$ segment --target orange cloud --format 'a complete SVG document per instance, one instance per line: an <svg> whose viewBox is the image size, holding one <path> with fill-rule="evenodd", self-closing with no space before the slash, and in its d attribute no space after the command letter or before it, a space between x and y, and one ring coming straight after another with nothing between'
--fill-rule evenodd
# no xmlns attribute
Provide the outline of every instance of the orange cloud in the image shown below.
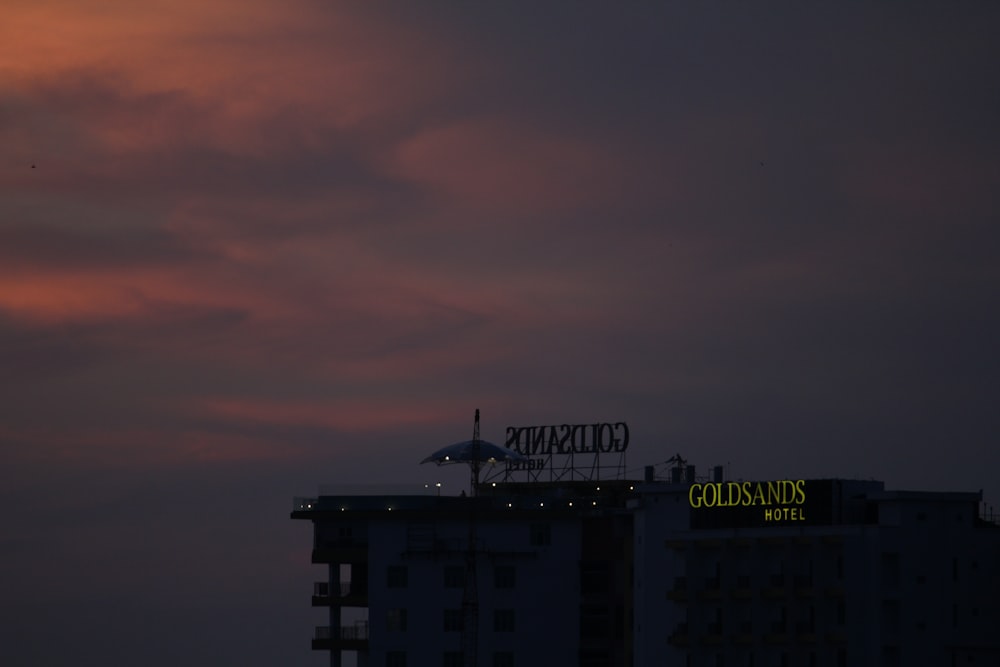
<svg viewBox="0 0 1000 667"><path fill-rule="evenodd" d="M156 304L169 304L238 310L270 317L292 316L298 308L275 295L268 295L266 291L225 281L210 269L156 267L148 269L134 268L61 271L53 268L0 273L0 309L12 316L35 322L63 322L137 319L150 315Z"/></svg>
<svg viewBox="0 0 1000 667"><path fill-rule="evenodd" d="M110 2L6 2L0 32L0 84L35 99L58 101L63 108L48 108L45 115L63 115L72 122L84 123L92 138L114 151L169 150L180 142L205 147L215 147L236 155L259 156L281 151L292 138L296 149L321 146L325 140L324 128L349 128L372 118L396 115L415 100L427 99L447 81L450 56L397 26L372 23L347 7L306 2L282 3L265 0L198 2ZM261 124L277 116L285 120L282 133L261 131Z"/></svg>

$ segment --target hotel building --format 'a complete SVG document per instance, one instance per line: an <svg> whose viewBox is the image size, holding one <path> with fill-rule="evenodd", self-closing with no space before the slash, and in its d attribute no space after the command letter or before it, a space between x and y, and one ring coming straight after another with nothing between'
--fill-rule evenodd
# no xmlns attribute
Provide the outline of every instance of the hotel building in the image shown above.
<svg viewBox="0 0 1000 667"><path fill-rule="evenodd" d="M981 493L888 491L880 481L828 480L728 481L717 467L707 480L677 458L662 480L650 466L641 480L576 478L572 475L538 475L546 466L510 462L499 480L476 483L470 496L439 496L435 488L371 495L333 493L296 499L292 518L313 522L312 562L324 567L311 601L326 614L312 641L313 649L328 652L332 666L347 665L346 656L360 667L567 667L855 667L1000 665L1000 528L981 513ZM515 469L534 470L528 481L511 481Z"/></svg>

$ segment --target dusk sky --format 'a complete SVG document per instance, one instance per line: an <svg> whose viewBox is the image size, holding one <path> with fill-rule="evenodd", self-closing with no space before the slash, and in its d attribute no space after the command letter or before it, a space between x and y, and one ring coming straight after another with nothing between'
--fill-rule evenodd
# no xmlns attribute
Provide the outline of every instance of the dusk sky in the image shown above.
<svg viewBox="0 0 1000 667"><path fill-rule="evenodd" d="M505 426L626 421L632 433L627 465L634 475L678 452L704 470L723 463L733 478L876 478L892 488L975 491L1000 506L1000 3L990 2L547 2L331 2L323 0L4 0L0 24L0 576L3 665L323 665L327 656L309 651L312 628L325 622L309 597L323 570L310 564L311 525L289 519L293 496L314 495L321 484L442 482L451 494L467 483L467 471L418 465L434 449L471 437L473 410L482 409L482 437L502 444Z"/></svg>

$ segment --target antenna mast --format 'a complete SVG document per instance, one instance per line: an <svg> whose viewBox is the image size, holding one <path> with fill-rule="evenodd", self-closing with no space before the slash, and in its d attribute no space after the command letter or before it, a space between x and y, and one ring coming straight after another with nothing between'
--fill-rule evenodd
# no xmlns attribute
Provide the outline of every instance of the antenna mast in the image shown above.
<svg viewBox="0 0 1000 667"><path fill-rule="evenodd" d="M480 455L481 450L480 429L480 412L477 408L475 411L474 428L472 442L472 459L470 467L472 476L471 483L470 492L472 496L476 496L478 492L479 480L481 466Z"/></svg>
<svg viewBox="0 0 1000 667"><path fill-rule="evenodd" d="M462 600L462 631L461 642L465 667L478 667L478 626L479 622L478 603L477 556L477 535L476 496L479 483L480 461L480 442L479 410L476 408L472 446L472 459L470 467L472 471L471 492L469 515L469 540L466 555L466 577Z"/></svg>

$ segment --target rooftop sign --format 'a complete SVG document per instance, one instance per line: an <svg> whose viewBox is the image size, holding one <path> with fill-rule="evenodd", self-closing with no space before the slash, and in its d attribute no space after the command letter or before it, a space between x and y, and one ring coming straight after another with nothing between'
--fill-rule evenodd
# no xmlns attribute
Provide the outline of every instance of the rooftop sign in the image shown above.
<svg viewBox="0 0 1000 667"><path fill-rule="evenodd" d="M529 481L541 481L545 470L549 481L568 479L596 480L610 476L621 478L624 474L625 453L629 444L629 428L624 422L507 427L505 447L527 457L527 461L508 461L504 476L505 481L512 481L511 473L519 471L526 471Z"/></svg>
<svg viewBox="0 0 1000 667"><path fill-rule="evenodd" d="M532 456L558 454L625 452L629 443L629 430L625 422L571 425L567 424L544 426L510 427L506 429L506 447L526 456Z"/></svg>

